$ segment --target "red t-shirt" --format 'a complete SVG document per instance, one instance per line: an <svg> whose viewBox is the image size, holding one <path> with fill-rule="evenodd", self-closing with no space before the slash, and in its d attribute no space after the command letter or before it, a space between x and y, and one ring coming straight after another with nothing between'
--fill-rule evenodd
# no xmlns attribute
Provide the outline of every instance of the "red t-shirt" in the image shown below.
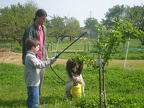
<svg viewBox="0 0 144 108"><path fill-rule="evenodd" d="M44 37L44 33L41 25L38 29L38 39L40 43L40 47L38 53L37 54L37 58L41 60L42 60L43 47Z"/></svg>

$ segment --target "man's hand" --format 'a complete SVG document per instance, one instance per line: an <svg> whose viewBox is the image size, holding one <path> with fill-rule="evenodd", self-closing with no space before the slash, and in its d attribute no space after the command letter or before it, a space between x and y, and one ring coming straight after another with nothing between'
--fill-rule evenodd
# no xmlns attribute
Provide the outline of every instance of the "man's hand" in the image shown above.
<svg viewBox="0 0 144 108"><path fill-rule="evenodd" d="M78 83L81 83L80 78L78 75L77 77L73 77L74 81Z"/></svg>
<svg viewBox="0 0 144 108"><path fill-rule="evenodd" d="M47 55L46 60L48 60L49 59Z"/></svg>

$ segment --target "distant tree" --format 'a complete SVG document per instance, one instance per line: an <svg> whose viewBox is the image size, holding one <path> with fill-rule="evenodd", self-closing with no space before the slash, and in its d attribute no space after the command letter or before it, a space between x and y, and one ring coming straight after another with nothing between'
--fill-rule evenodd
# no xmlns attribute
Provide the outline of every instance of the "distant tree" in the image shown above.
<svg viewBox="0 0 144 108"><path fill-rule="evenodd" d="M114 24L112 20L116 17L121 20L122 20L130 15L129 14L130 7L128 6L120 5L122 6L118 5L115 5L117 6L114 6L108 10L108 11L105 16L105 20L103 20L104 24L107 28L109 28Z"/></svg>
<svg viewBox="0 0 144 108"><path fill-rule="evenodd" d="M133 22L133 26L140 28L138 29L144 31L144 6L135 6L131 7L122 5L121 6L119 5L115 5L117 6L113 6L113 8L110 8L108 12L107 12L105 16L105 20L103 20L104 23L107 28L109 28L113 25L113 21L112 20L116 17L120 20L128 19L132 24Z"/></svg>
<svg viewBox="0 0 144 108"><path fill-rule="evenodd" d="M69 17L71 18L66 18L66 29L67 33L66 31L66 36L69 36L70 38L70 42L72 39L72 37L77 37L80 33L80 25L78 20L73 17Z"/></svg>
<svg viewBox="0 0 144 108"><path fill-rule="evenodd" d="M123 37L126 36L126 37L130 36L132 38L137 38L137 36L140 41L141 41L142 45L144 44L144 35L143 37L144 31L144 5L142 6L135 6L131 7L122 5L120 6L118 5L114 6L115 7L109 9L109 12L107 12L105 17L106 19L102 21L107 28L109 29L113 27L114 23L114 19L116 19L122 22L124 24L122 25L120 26L123 27Z"/></svg>
<svg viewBox="0 0 144 108"><path fill-rule="evenodd" d="M48 33L49 36L57 37L56 38L57 41L60 37L61 39L61 40L66 37L70 37L70 41L72 36L73 37L79 35L80 31L80 26L78 20L76 20L76 19L72 17L70 18L64 17L64 18L54 15L51 20L50 19L47 23Z"/></svg>
<svg viewBox="0 0 144 108"><path fill-rule="evenodd" d="M139 28L139 30L144 31L144 5L142 6L135 6L130 8L130 13L129 17L130 21L134 24L134 26Z"/></svg>
<svg viewBox="0 0 144 108"><path fill-rule="evenodd" d="M11 7L5 7L4 9L0 9L1 16L0 17L0 36L2 37L11 38L18 42L20 44L21 44L21 40L25 29L29 24L33 22L33 19L35 11L38 9L36 4L32 1L28 1L26 4L22 5L19 3L16 5L11 5Z"/></svg>
<svg viewBox="0 0 144 108"><path fill-rule="evenodd" d="M65 34L65 27L64 18L62 18L56 15L53 15L52 19L46 22L47 28L48 33L47 34L52 37L56 37L56 39L57 41L59 37L63 37Z"/></svg>
<svg viewBox="0 0 144 108"><path fill-rule="evenodd" d="M88 31L89 29L90 34L89 34L91 38L93 38L97 37L98 33L97 35L97 31L96 27L97 27L99 23L98 23L97 19L93 18L89 17L91 18L87 18L84 22L85 23L85 27Z"/></svg>

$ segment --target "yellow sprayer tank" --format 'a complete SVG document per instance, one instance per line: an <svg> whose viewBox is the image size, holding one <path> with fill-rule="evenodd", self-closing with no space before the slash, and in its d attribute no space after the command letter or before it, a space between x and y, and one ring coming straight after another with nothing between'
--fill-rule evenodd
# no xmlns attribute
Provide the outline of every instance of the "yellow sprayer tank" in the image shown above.
<svg viewBox="0 0 144 108"><path fill-rule="evenodd" d="M71 91L73 99L74 98L81 98L81 93L82 95L81 91L82 93L81 86L83 85L79 84L77 86L73 86Z"/></svg>

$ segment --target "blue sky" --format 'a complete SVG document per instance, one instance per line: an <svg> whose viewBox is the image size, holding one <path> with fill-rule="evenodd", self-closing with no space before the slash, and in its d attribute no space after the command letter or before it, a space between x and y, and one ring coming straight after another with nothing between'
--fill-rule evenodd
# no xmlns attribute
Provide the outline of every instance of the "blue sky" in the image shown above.
<svg viewBox="0 0 144 108"><path fill-rule="evenodd" d="M48 15L53 16L53 15L57 15L61 17L67 16L68 17L74 17L78 20L79 20L81 26L84 26L84 20L86 20L86 18L90 17L90 16L95 18L99 21L101 21L102 18L104 18L105 14L108 10L110 8L111 8L116 5L127 5L132 7L133 6L137 6L137 5L141 6L144 5L144 0L32 0L39 6L37 7L45 9L48 14ZM13 4L17 4L19 2L21 4L23 4L27 2L29 0L0 0L0 8L5 8L3 7L9 6ZM50 19L50 17L47 18Z"/></svg>

